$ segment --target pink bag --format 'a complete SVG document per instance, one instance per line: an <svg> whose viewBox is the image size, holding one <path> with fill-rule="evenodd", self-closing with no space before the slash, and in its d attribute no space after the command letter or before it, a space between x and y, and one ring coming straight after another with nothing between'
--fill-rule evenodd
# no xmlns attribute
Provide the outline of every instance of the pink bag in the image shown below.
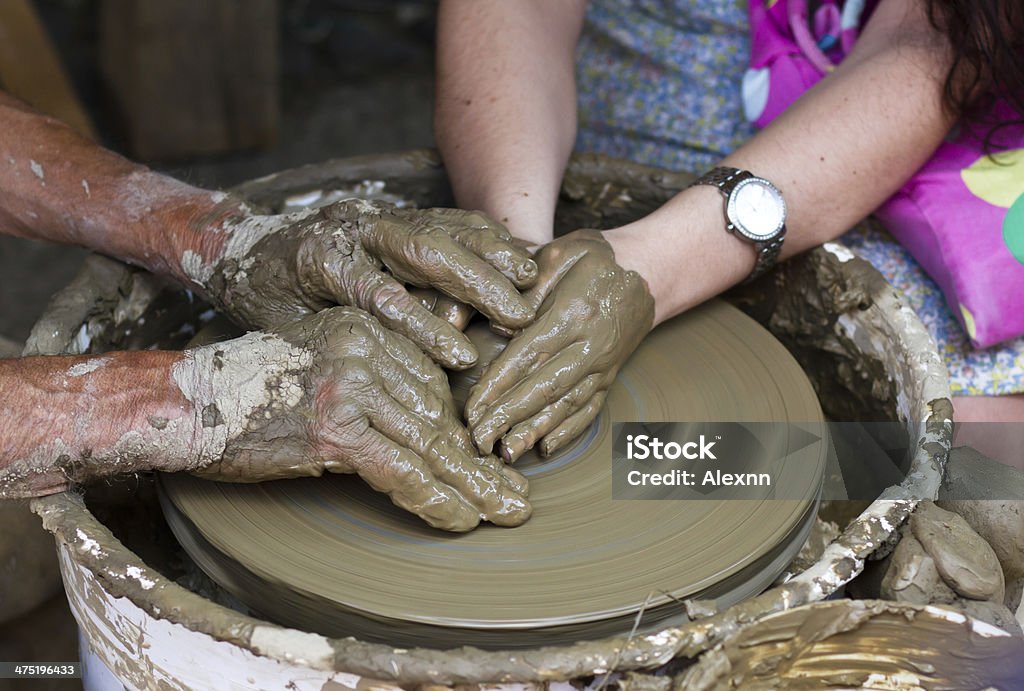
<svg viewBox="0 0 1024 691"><path fill-rule="evenodd" d="M983 348L1024 334L1024 128L1017 128L1009 136L1000 132L999 140L1008 150L987 157L982 134L965 128L943 142L930 160L875 213L896 239L905 246L941 288L948 303L975 347ZM836 0L827 0L809 20L805 0L748 0L752 34L751 65L742 84L747 118L762 128L822 78L851 51L858 29L877 2L848 0L840 7ZM991 114L1001 121L1016 116L1008 104L998 103Z"/></svg>

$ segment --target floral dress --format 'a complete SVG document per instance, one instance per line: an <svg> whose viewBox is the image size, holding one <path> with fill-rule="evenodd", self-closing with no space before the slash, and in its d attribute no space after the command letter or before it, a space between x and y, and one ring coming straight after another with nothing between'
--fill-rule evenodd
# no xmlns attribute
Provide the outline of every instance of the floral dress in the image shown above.
<svg viewBox="0 0 1024 691"><path fill-rule="evenodd" d="M579 95L579 124L577 148L669 169L700 173L710 168L756 132L743 113L742 82L749 60L749 25L745 0L591 0L577 53L577 84ZM949 370L951 387L954 395L1000 395L1024 393L1024 337L982 350L972 348L936 284L923 271L909 253L882 231L857 229L840 238L873 264L903 295L933 336Z"/></svg>

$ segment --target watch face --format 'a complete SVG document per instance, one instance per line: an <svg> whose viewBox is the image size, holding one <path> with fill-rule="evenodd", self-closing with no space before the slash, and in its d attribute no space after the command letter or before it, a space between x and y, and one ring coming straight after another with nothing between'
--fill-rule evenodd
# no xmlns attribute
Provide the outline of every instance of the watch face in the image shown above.
<svg viewBox="0 0 1024 691"><path fill-rule="evenodd" d="M765 180L756 177L744 180L737 185L729 197L727 207L727 214L730 221L741 234L752 240L759 241L771 239L781 231L785 222L786 210L785 203L779 190Z"/></svg>

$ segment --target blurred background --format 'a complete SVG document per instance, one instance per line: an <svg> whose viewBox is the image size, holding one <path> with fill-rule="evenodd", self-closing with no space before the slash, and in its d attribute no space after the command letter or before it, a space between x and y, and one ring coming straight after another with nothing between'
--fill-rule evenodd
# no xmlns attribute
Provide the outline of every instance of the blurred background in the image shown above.
<svg viewBox="0 0 1024 691"><path fill-rule="evenodd" d="M42 111L69 122L113 150L196 185L220 189L285 168L336 157L403 150L432 144L433 53L435 0L0 0L0 87ZM78 249L0 237L0 335L21 343L51 295L75 274L83 255Z"/></svg>
<svg viewBox="0 0 1024 691"><path fill-rule="evenodd" d="M196 185L219 189L282 169L336 157L401 150L432 145L434 0L0 0L0 86L40 111L58 117L115 151ZM0 536L0 661L77 661L76 629L59 584L49 538L40 539L39 521L21 506L0 507ZM53 293L74 277L85 254L76 248L0 237L0 357L15 353ZM28 559L29 543L46 550L35 582L12 587L9 577L25 570L9 560ZM77 680L0 681L0 690L27 688L35 691L82 688ZM40 593L48 599L40 606L31 608Z"/></svg>

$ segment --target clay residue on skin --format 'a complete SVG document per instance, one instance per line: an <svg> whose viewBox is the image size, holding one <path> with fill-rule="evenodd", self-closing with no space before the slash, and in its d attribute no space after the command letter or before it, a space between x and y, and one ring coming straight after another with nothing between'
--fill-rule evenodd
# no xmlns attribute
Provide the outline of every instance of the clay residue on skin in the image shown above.
<svg viewBox="0 0 1024 691"><path fill-rule="evenodd" d="M484 520L507 526L522 524L530 515L524 480L499 464L483 464L476 458L467 434L457 419L443 372L409 342L386 330L363 311L338 306L289 324L274 335L255 332L234 340L189 350L173 370L173 377L202 420L197 453L202 462L196 474L221 480L247 482L320 475L325 472L358 473L377 490L387 492L394 502L440 529L468 531Z"/></svg>
<svg viewBox="0 0 1024 691"><path fill-rule="evenodd" d="M166 354L142 355L123 353L116 357L68 359L66 363L38 358L23 360L21 364L40 390L64 412L64 417L44 433L33 427L23 447L17 447L0 472L0 498L29 497L61 491L75 484L101 477L147 470L157 467L173 470L185 467L191 457L191 415L184 399L176 397L158 385L173 357ZM112 421L105 395L120 404L127 402L158 413L169 420L162 430L130 415ZM118 382L122 388L113 395L111 382Z"/></svg>
<svg viewBox="0 0 1024 691"><path fill-rule="evenodd" d="M312 354L289 344L276 335L254 332L227 343L208 346L188 351L172 368L171 377L199 415L206 414L208 424L203 424L198 449L194 449L195 468L208 472L211 466L216 467L222 479L246 479L232 476L229 464L222 463L229 445L251 430L256 423L255 416L282 415L298 406L305 394L301 374L312 363ZM261 474L254 471L249 481L264 479ZM294 468L280 468L285 477Z"/></svg>
<svg viewBox="0 0 1024 691"><path fill-rule="evenodd" d="M656 634L520 652L401 650L349 640L333 640L336 669L400 681L404 684L474 684L484 682L536 682L592 676L596 669L653 669L676 658L697 655L754 618L826 596L859 572L864 559L888 543L892 531L899 527L922 494L915 490L877 502L850 525L811 571L740 606L709 619ZM874 301L879 293L863 291L868 309L860 312L857 300L844 300L862 321L890 338L887 352L862 359L849 339L836 336L827 317L834 292L851 295L850 285L860 277L873 280L867 269L850 273L850 265L823 251L816 250L781 265L777 271L732 298L807 356L804 360L827 408L841 420L852 411L890 419L896 415L895 390L885 370L902 370L911 420L928 420L938 448L915 457L916 481L926 489L941 476L941 466L931 462L940 455L950 416L928 404L949 399L948 386L942 386L943 368L920 324L896 324L887 314L895 300ZM558 211L559 229L618 226L648 213L690 183L692 177L590 156L575 158L567 172ZM239 189L261 204L278 209L284 197L314 189L328 190L372 178L386 178L391 188L414 204L425 206L452 202L438 158L434 152L423 151L407 156L375 156L343 160L287 171L247 184ZM230 612L167 581L150 593L124 591L125 584L103 576L107 562L76 554L76 560L100 575L109 592L132 599L154 616L165 616L193 629L251 650L244 633L262 622ZM73 342L87 314L68 307L77 299L69 290L55 301L28 347L50 348L52 353ZM69 495L37 500L33 505L49 513L48 528L75 541L74 528L96 519ZM118 279L98 278L77 288L116 294ZM605 209L593 207L591 199L625 199L624 189L633 203ZM140 559L122 548L116 555L121 563L140 564ZM109 313L94 297L84 298L83 307ZM778 298L792 292L804 308ZM114 538L91 534L105 545L117 544ZM820 313L806 308L825 305ZM876 289L892 293L882 284Z"/></svg>
<svg viewBox="0 0 1024 691"><path fill-rule="evenodd" d="M34 160L30 160L30 167L32 172L41 182L45 187L45 173L43 167L39 163Z"/></svg>
<svg viewBox="0 0 1024 691"><path fill-rule="evenodd" d="M216 301L219 308L238 323L249 328L271 328L335 304L355 306L368 311L389 328L410 338L439 362L456 370L474 363L476 354L457 328L406 293L405 285L429 286L456 301L473 306L494 321L513 329L525 325L534 314L515 288L530 285L537 269L526 253L512 245L506 231L477 213L448 209L406 210L356 199L283 215L243 215L224 220L205 257L190 249L180 258L184 272Z"/></svg>
<svg viewBox="0 0 1024 691"><path fill-rule="evenodd" d="M169 176L153 175L149 170L133 170L110 189L110 193L118 200L118 211L126 216L127 220L133 222L144 218L160 208L172 208L176 206L188 207L196 198L196 188Z"/></svg>
<svg viewBox="0 0 1024 691"><path fill-rule="evenodd" d="M625 270L617 264L611 247L599 232L583 230L554 240L534 255L539 269L537 284L524 295L537 310L537 320L512 339L508 349L493 362L470 393L466 406L466 415L478 447L489 454L500 438L505 459L512 462L538 443L542 455L549 456L565 446L585 430L601 411L608 389L623 364L653 327L654 301L645 281L637 272Z"/></svg>
<svg viewBox="0 0 1024 691"><path fill-rule="evenodd" d="M105 365L109 362L109 358L99 357L73 366L67 370L67 376L72 377L80 377L95 371Z"/></svg>

